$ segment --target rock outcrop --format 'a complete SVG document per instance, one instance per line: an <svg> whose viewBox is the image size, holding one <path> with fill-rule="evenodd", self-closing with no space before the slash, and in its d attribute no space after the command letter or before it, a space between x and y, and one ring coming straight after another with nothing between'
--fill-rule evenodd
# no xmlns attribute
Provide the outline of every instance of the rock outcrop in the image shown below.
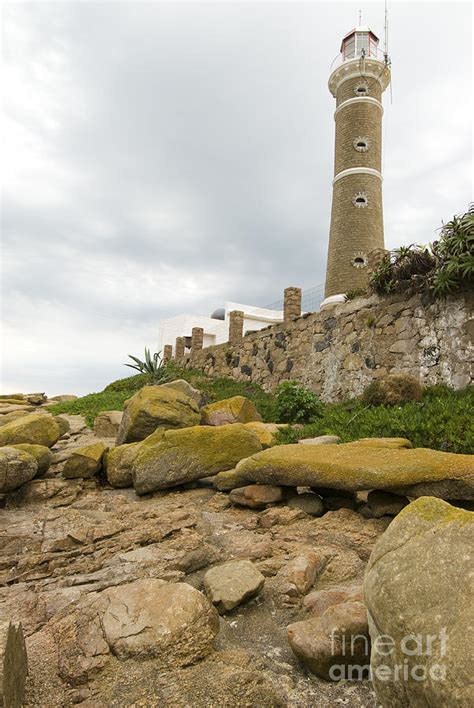
<svg viewBox="0 0 474 708"><path fill-rule="evenodd" d="M125 403L123 416L116 439L117 445L139 441L143 440L159 428L168 429L177 429L198 425L200 421L200 412L197 403L191 398L179 390L169 388L163 386L144 386Z"/></svg>
<svg viewBox="0 0 474 708"><path fill-rule="evenodd" d="M384 706L432 706L436 708L449 705L468 708L474 704L474 687L472 683L472 657L474 653L474 636L472 630L472 609L474 605L474 592L472 582L472 553L474 546L474 513L453 507L442 500L427 497L418 499L403 509L377 543L370 558L365 579L365 598L369 614L369 624L373 648L371 658L372 678L379 702Z"/></svg>

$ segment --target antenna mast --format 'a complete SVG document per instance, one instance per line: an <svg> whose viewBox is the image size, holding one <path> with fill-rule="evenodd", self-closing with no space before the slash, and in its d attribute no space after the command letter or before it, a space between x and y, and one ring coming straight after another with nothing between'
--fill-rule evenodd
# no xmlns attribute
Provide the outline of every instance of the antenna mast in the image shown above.
<svg viewBox="0 0 474 708"><path fill-rule="evenodd" d="M388 13L387 0L385 0L385 10L384 33L384 60L386 65L389 65L388 46Z"/></svg>

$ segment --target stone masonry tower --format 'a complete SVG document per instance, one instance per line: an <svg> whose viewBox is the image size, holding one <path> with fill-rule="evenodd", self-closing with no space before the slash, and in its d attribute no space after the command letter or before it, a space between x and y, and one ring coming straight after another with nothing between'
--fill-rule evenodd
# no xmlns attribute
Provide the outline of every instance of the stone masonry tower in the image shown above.
<svg viewBox="0 0 474 708"><path fill-rule="evenodd" d="M328 254L324 305L341 300L345 292L366 287L369 256L371 252L384 247L382 202L381 151L382 147L382 93L390 83L390 72L388 58L378 47L379 40L368 27L359 26L343 38L340 51L329 79L329 89L336 99L335 122L335 157L331 222Z"/></svg>

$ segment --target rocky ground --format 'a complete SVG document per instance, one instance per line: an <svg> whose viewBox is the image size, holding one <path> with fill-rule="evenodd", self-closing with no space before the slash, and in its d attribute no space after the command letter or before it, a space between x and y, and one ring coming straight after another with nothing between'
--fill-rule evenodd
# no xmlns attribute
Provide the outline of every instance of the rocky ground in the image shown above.
<svg viewBox="0 0 474 708"><path fill-rule="evenodd" d="M208 426L198 424L199 408L184 401L189 419L184 430L154 432L143 401L135 413L102 415L92 432L81 416L50 416L37 400L25 419L15 415L12 424L0 424L0 450L6 456L1 469L4 492L0 509L0 650L8 657L3 666L4 705L21 705L14 695L27 665L22 640L11 633L22 628L29 672L25 685L24 706L366 706L380 705L369 681L327 681L331 626L366 636L370 644L363 581L371 554L370 607L377 609L371 634L384 633L385 593L391 591L394 607L406 589L396 585L408 576L419 598L429 585L439 593L432 607L447 595L445 583L464 588L462 562L444 567L447 555L465 558L467 519L473 516L439 500L427 511L421 498L416 515L407 514L399 532L393 519L409 500L383 490L394 482L378 482L378 491L356 491L351 480L352 468L362 488L376 487L375 479L392 479L399 454L406 468L397 485L419 497L427 488L440 496L466 489L472 484L467 457L451 455L456 458L448 472L443 457L436 457L442 470L428 476L423 454L414 458L407 441L396 439L337 446L337 440L305 441L306 444L268 449L275 426L264 427L257 421L233 426L225 415L239 419L236 402L204 411ZM421 567L429 555L426 548L396 557L400 547L410 548L411 532L415 539L424 538L429 549L439 516L450 527L449 544L436 544L442 581L430 578L431 566ZM342 466L340 490L323 480L330 453L337 456ZM456 678L460 706L469 705L466 674ZM317 495L310 487L289 488L288 473L302 484L316 478L322 484ZM421 475L407 488L408 461L414 459ZM395 624L403 625L408 598L397 610ZM354 661L368 663L367 648L355 653ZM444 611L453 625L460 626L458 612ZM22 436L43 446L14 445ZM215 441L212 458L201 441ZM394 560L404 566L401 572L390 570ZM403 697L383 705L405 705ZM390 453L379 460L379 445Z"/></svg>

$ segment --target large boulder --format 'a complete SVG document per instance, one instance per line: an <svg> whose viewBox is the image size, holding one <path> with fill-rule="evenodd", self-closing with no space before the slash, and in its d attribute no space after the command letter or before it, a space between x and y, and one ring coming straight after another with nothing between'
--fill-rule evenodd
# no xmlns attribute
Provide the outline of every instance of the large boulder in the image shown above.
<svg viewBox="0 0 474 708"><path fill-rule="evenodd" d="M187 583L175 583L171 584L155 579L143 579L124 586L105 590L102 595L106 597L108 602L102 621L106 640L114 654L120 659L135 658L159 658L162 663L173 667L187 665L203 657L211 651L213 641L219 630L219 621L218 614L203 594Z"/></svg>
<svg viewBox="0 0 474 708"><path fill-rule="evenodd" d="M79 686L94 678L108 663L112 653L120 660L134 659L141 661L154 659L156 668L173 669L194 663L211 652L213 641L219 631L219 617L216 610L202 593L185 583L167 583L160 579L146 578L106 589L99 593L87 592L72 606L67 606L47 625L56 646L59 676L71 686Z"/></svg>
<svg viewBox="0 0 474 708"><path fill-rule="evenodd" d="M198 405L193 399L180 391L162 386L145 386L131 397L126 403L122 420L118 431L116 445L140 441L152 434L157 428L170 429L177 429L198 425L200 421L200 414Z"/></svg>
<svg viewBox="0 0 474 708"><path fill-rule="evenodd" d="M456 508L435 498L419 498L401 511L374 547L367 568L365 580L365 598L369 614L369 625L372 642L371 664L373 684L380 704L395 708L408 706L429 706L433 708L456 706L467 708L474 705L474 685L472 681L472 657L474 653L474 638L472 623L472 609L474 605L474 589L472 581L472 550L474 546L474 513ZM402 673L396 670L405 667Z"/></svg>
<svg viewBox="0 0 474 708"><path fill-rule="evenodd" d="M103 462L108 482L112 486L118 488L133 487L132 465L141 444L137 442L118 446L108 451L104 457Z"/></svg>
<svg viewBox="0 0 474 708"><path fill-rule="evenodd" d="M242 461L237 465L236 472L243 479L264 484L295 486L326 487L349 491L381 489L410 496L419 496L428 492L434 496L453 499L474 498L474 456L449 453L426 449L396 449L355 443L318 446L306 445L287 445L270 448Z"/></svg>
<svg viewBox="0 0 474 708"><path fill-rule="evenodd" d="M164 489L213 475L222 470L234 468L237 462L262 448L257 436L241 424L214 427L197 426L181 430L161 432L157 431L140 444L138 453L132 463L133 481L137 494L144 494L160 489Z"/></svg>
<svg viewBox="0 0 474 708"><path fill-rule="evenodd" d="M266 423L258 421L253 421L245 424L246 428L256 433L259 438L263 448L270 447L276 443L277 439L277 435L279 431L287 427L287 424Z"/></svg>
<svg viewBox="0 0 474 708"><path fill-rule="evenodd" d="M234 560L215 566L206 572L204 579L204 585L207 595L217 608L220 614L226 613L259 593L265 582L265 577L249 560Z"/></svg>
<svg viewBox="0 0 474 708"><path fill-rule="evenodd" d="M203 407L201 412L203 425L218 426L233 423L247 423L255 421L262 421L261 415L258 412L253 402L243 396L237 396L230 398L215 402Z"/></svg>
<svg viewBox="0 0 474 708"><path fill-rule="evenodd" d="M38 469L38 464L35 458L30 454L22 450L11 447L4 447L0 449L0 493L8 492L17 488L23 484L31 480L36 476Z"/></svg>
<svg viewBox="0 0 474 708"><path fill-rule="evenodd" d="M104 443L99 441L79 448L75 448L66 461L62 473L64 478L70 479L77 478L91 478L102 470L102 460L108 448L106 447Z"/></svg>
<svg viewBox="0 0 474 708"><path fill-rule="evenodd" d="M61 434L58 424L53 417L48 414L42 413L31 413L10 422L0 427L0 446L19 444L26 443L45 446L49 448L53 446L58 440Z"/></svg>
<svg viewBox="0 0 474 708"><path fill-rule="evenodd" d="M24 443L23 444L13 445L11 447L27 453L34 457L38 465L37 476L44 474L49 468L53 459L53 455L48 447L40 445L36 445Z"/></svg>

